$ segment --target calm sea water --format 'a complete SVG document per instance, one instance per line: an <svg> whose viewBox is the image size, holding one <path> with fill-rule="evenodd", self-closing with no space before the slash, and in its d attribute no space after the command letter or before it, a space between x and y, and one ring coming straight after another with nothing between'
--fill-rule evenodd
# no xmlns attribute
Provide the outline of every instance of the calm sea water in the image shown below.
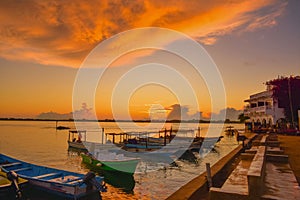
<svg viewBox="0 0 300 200"><path fill-rule="evenodd" d="M210 162L212 165L228 153L238 145L234 137L224 137L215 147L215 149L209 153L203 158L199 155L195 154L197 160L192 162L180 160L176 161L176 165L169 165L158 163L139 163L137 170L133 177L122 176L111 174L104 174L108 184L108 192L102 194L102 199L164 199L188 182L205 171L205 163ZM0 152L31 163L63 169L76 172L85 173L88 171L87 167L81 163L81 158L76 153L68 152L68 147L67 143L68 135L68 130L63 130L57 131L55 122L41 121L0 121ZM157 131L164 127L171 128L179 126L177 124L165 123L155 123L148 127L143 123L139 123L133 124L125 122L118 124L111 122L101 122L100 125L108 132L120 132L120 126L125 131ZM96 128L97 124L90 122L81 122L79 127L83 127L87 130L90 141L101 140L101 132ZM201 130L201 135L206 135L209 124L200 124ZM73 122L59 122L58 125L76 128ZM185 129L193 128L199 124L185 123L180 125ZM211 130L219 128L223 128L222 134L224 134L224 129L222 124L211 124ZM233 124L236 129L244 129L244 124Z"/></svg>

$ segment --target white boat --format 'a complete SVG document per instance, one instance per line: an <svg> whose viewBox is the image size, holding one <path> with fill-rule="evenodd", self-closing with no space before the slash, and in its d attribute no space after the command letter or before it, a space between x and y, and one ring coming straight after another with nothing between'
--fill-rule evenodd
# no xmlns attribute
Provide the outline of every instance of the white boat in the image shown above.
<svg viewBox="0 0 300 200"><path fill-rule="evenodd" d="M87 154L83 154L81 155L84 163L93 165L93 167L97 167L102 170L122 172L132 174L135 172L136 167L140 160L139 158L126 156L123 154L118 152L120 149L113 144L103 144L91 142L84 142L85 147L88 149L89 153Z"/></svg>

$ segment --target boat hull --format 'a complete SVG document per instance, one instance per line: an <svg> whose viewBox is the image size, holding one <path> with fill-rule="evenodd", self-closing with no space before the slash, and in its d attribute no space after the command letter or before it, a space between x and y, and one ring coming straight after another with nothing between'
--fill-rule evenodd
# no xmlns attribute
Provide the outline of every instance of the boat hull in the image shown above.
<svg viewBox="0 0 300 200"><path fill-rule="evenodd" d="M82 152L86 152L88 151L82 142L78 143L80 142L74 142L68 141L68 145L69 149L78 150L76 151Z"/></svg>
<svg viewBox="0 0 300 200"><path fill-rule="evenodd" d="M136 167L139 161L139 159L135 159L119 161L100 161L91 157L90 155L82 154L81 155L83 163L90 165L92 165L92 167L101 170L117 172L132 174L134 174Z"/></svg>
<svg viewBox="0 0 300 200"><path fill-rule="evenodd" d="M28 178L30 184L35 187L42 191L49 192L55 195L60 196L67 198L71 198L75 199L90 195L97 192L95 189L96 188L89 190L88 191L86 187L74 187L70 186L62 185L58 183L53 183L40 181Z"/></svg>
<svg viewBox="0 0 300 200"><path fill-rule="evenodd" d="M85 175L73 172L70 172L53 168L46 167L32 164L28 163L0 154L0 165L1 169L5 172L14 171L18 174L18 176L29 181L29 184L39 189L46 191L50 193L68 198L74 198L74 199L89 195L93 193L99 193L98 189L94 185L90 186L86 185L83 181ZM105 179L102 177L97 177L97 182L101 182Z"/></svg>

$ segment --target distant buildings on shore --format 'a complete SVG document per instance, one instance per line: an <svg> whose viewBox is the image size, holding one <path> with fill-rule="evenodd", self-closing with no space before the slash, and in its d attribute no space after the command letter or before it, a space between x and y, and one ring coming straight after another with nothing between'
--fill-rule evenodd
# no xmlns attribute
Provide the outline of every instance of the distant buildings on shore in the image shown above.
<svg viewBox="0 0 300 200"><path fill-rule="evenodd" d="M296 128L299 124L300 97L300 76L292 77L282 77L266 82L267 90L251 95L249 99L245 100L247 104L244 109L244 116L249 118L247 121L252 130L254 129L275 127L280 128ZM286 127L279 127L284 126Z"/></svg>
<svg viewBox="0 0 300 200"><path fill-rule="evenodd" d="M251 119L247 121L250 121L266 127L270 126L275 125L278 120L285 117L283 108L279 108L278 103L274 98L273 96L273 92L270 87L267 87L267 90L262 92L251 95L249 99L248 99L243 102L249 103L245 106L244 111L244 115L250 118Z"/></svg>

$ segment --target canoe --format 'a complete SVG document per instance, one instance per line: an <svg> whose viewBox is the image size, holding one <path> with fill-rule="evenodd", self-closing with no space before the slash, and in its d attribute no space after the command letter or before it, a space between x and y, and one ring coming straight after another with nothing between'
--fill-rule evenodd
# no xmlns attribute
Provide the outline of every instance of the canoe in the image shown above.
<svg viewBox="0 0 300 200"><path fill-rule="evenodd" d="M23 189L26 185L28 182L27 180L17 177L15 177L16 184L15 187L11 180L7 177L7 173L0 171L0 199L5 199L10 197L13 198L15 197L16 198L17 196L21 198L21 189Z"/></svg>
<svg viewBox="0 0 300 200"><path fill-rule="evenodd" d="M10 157L6 155L0 154L0 167L4 172L8 172L13 171L18 174L18 176L29 181L29 185L30 184L38 189L61 196L67 198L71 198L76 199L96 193L102 192L106 190L103 177L96 176L91 172L87 173L86 175L78 173L37 165L29 163Z"/></svg>

